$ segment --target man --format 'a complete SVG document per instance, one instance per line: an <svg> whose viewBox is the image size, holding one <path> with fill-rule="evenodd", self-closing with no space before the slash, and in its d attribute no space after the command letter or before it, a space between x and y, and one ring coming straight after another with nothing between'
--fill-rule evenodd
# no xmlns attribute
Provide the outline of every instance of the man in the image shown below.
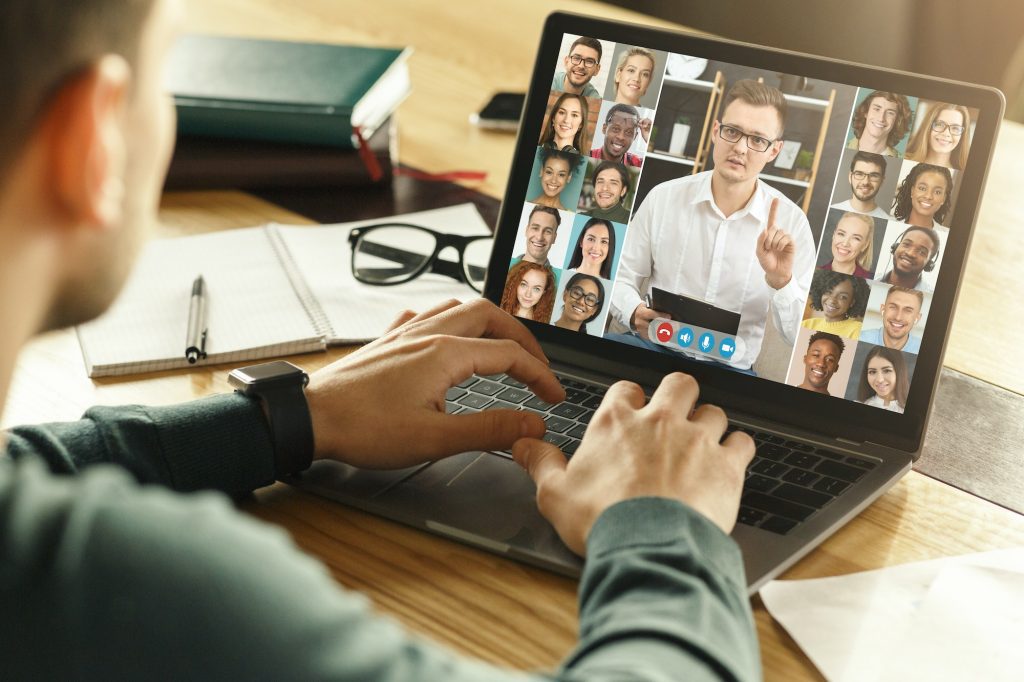
<svg viewBox="0 0 1024 682"><path fill-rule="evenodd" d="M524 260L551 267L548 255L556 239L561 220L561 216L556 209L543 206L534 206L529 215L525 232L526 242L525 253L514 258L513 263Z"/></svg>
<svg viewBox="0 0 1024 682"><path fill-rule="evenodd" d="M571 44L569 54L565 56L563 63L565 70L560 72L556 72L553 79L551 89L600 99L600 95L590 81L600 72L601 65L602 45L597 39L581 36Z"/></svg>
<svg viewBox="0 0 1024 682"><path fill-rule="evenodd" d="M592 177L594 196L596 208L584 212L590 216L624 224L629 221L629 212L622 203L626 196L631 190L629 172L623 164L607 161L603 161L596 166Z"/></svg>
<svg viewBox="0 0 1024 682"><path fill-rule="evenodd" d="M890 156L899 156L895 148L906 134L913 118L908 99L903 95L882 91L874 91L867 96L856 109L854 113L852 126L854 135L846 147L852 149Z"/></svg>
<svg viewBox="0 0 1024 682"><path fill-rule="evenodd" d="M858 151L853 157L848 178L851 191L851 198L846 201L835 204L831 208L861 213L891 221L891 216L878 206L875 199L885 178L886 168L884 157L870 152Z"/></svg>
<svg viewBox="0 0 1024 682"><path fill-rule="evenodd" d="M919 290L895 286L889 288L885 300L880 307L882 322L881 328L863 330L860 336L860 341L916 354L920 349L921 338L911 334L914 327L922 319L923 293Z"/></svg>
<svg viewBox="0 0 1024 682"><path fill-rule="evenodd" d="M642 163L642 159L637 155L628 153L638 131L642 134L645 140L648 138L651 125L650 119L640 119L638 110L634 106L623 104L615 104L609 109L602 127L604 137L602 146L591 150L590 157L634 167L639 167Z"/></svg>
<svg viewBox="0 0 1024 682"><path fill-rule="evenodd" d="M614 336L620 341L672 353L648 339L647 328L653 319L670 315L647 307L640 291L642 284L706 301L714 306L741 314L738 336L744 340L745 352L733 354L725 366L748 374L761 349L770 307L777 328L788 344L794 343L814 265L815 249L808 221L802 211L781 193L758 179L758 174L781 150L787 103L779 90L752 80L738 81L724 97L722 119L712 124L714 170L671 180L653 188L634 215L625 239L618 279L612 296L613 312L633 333Z"/></svg>
<svg viewBox="0 0 1024 682"><path fill-rule="evenodd" d="M744 470L754 450L750 437L734 432L719 446L727 419L716 407L696 406L697 384L681 373L667 377L647 405L639 385L614 384L570 468L560 450L536 438L545 432L539 417L509 410L446 416L442 396L451 383L472 373L509 372L550 402L564 396L535 340L517 322L485 301L444 304L419 315L405 313L387 335L313 375L302 397L268 406L238 393L167 407L94 408L79 422L22 427L0 435L6 456L0 458L0 641L5 677L45 679L381 679L514 680L521 676L464 659L415 638L369 612L366 601L342 591L322 566L297 552L284 535L238 515L222 495L171 493L206 488L241 494L302 468L304 456L329 457L360 466L401 468L466 449L510 447L537 483L540 506L571 549L591 553L581 581L581 641L559 674L576 679L619 679L624 669L635 677L760 678L758 654L738 550L726 534L735 521ZM0 124L0 296L4 327L0 356L0 396L5 396L20 346L39 330L72 324L100 313L113 299L154 216L173 138L173 115L160 78L180 12L177 0L7 0L0 11L0 83L8 97ZM275 406L307 415L308 448L274 446ZM669 438L663 443L638 445L654 427Z"/></svg>
<svg viewBox="0 0 1024 682"><path fill-rule="evenodd" d="M881 282L930 293L933 289L931 284L923 279L922 272L932 272L938 259L940 246L939 237L934 229L914 226L910 226L900 235L891 247L892 257L892 269L881 278Z"/></svg>
<svg viewBox="0 0 1024 682"><path fill-rule="evenodd" d="M808 347L803 359L805 367L804 374L804 379L798 387L823 394L829 395L828 387L831 379L838 369L841 356L845 348L844 343L840 337L827 332L818 331L810 336Z"/></svg>

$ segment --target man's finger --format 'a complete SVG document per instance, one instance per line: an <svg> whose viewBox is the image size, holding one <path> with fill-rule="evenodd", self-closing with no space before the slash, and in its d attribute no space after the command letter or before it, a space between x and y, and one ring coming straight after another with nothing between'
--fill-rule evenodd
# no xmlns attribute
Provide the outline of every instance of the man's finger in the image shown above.
<svg viewBox="0 0 1024 682"><path fill-rule="evenodd" d="M514 460L526 470L539 489L543 486L557 486L560 476L564 474L567 462L563 453L555 446L542 440L532 439L522 439L515 444L512 451Z"/></svg>
<svg viewBox="0 0 1024 682"><path fill-rule="evenodd" d="M641 409L646 403L646 396L640 386L634 382L626 381L618 381L608 388L601 404L601 407L616 402L621 402L635 409Z"/></svg>
<svg viewBox="0 0 1024 682"><path fill-rule="evenodd" d="M778 198L773 198L770 207L767 223L767 227L770 228L774 227L776 223L777 211L778 206L779 202Z"/></svg>
<svg viewBox="0 0 1024 682"><path fill-rule="evenodd" d="M529 412L500 409L472 413L451 415L438 413L432 416L420 433L426 436L425 442L429 456L438 457L473 450L507 450L521 438L541 438L545 432L545 423L539 415Z"/></svg>
<svg viewBox="0 0 1024 682"><path fill-rule="evenodd" d="M696 381L689 375L679 372L675 372L665 376L652 396L648 404L653 409L665 409L673 413L678 413L684 415L689 415L699 395L699 387Z"/></svg>
<svg viewBox="0 0 1024 682"><path fill-rule="evenodd" d="M411 324L418 323L431 318L462 305L462 302L456 299L449 299L430 308L418 314L415 314L405 322Z"/></svg>
<svg viewBox="0 0 1024 682"><path fill-rule="evenodd" d="M404 310L390 324L385 331L385 334L393 331L399 327L411 321L416 318L417 314L415 311L409 310Z"/></svg>
<svg viewBox="0 0 1024 682"><path fill-rule="evenodd" d="M425 334L444 334L472 338L512 339L528 352L546 364L547 360L537 340L523 324L485 299L477 299L473 301L439 312L430 319L416 323L422 327L415 332Z"/></svg>
<svg viewBox="0 0 1024 682"><path fill-rule="evenodd" d="M514 340L450 337L445 345L444 366L451 369L456 382L472 374L489 375L505 373L526 384L542 399L548 402L557 403L565 399L565 391L546 363L533 356Z"/></svg>

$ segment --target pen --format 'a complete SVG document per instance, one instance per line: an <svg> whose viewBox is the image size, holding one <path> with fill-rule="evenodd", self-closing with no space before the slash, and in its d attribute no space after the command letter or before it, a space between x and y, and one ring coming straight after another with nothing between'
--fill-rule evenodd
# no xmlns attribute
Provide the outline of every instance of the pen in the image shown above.
<svg viewBox="0 0 1024 682"><path fill-rule="evenodd" d="M193 282L190 300L185 355L191 365L201 358L206 358L205 344L207 336L206 317L206 290L203 276L199 275Z"/></svg>

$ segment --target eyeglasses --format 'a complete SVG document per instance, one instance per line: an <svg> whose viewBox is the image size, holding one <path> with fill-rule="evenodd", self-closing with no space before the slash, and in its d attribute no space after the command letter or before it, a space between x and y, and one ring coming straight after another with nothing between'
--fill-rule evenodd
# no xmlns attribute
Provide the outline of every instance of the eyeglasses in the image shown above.
<svg viewBox="0 0 1024 682"><path fill-rule="evenodd" d="M956 136L961 136L964 131L964 126L960 125L952 125L940 120L936 120L931 124L931 128L934 132L941 133L948 129L951 135Z"/></svg>
<svg viewBox="0 0 1024 682"><path fill-rule="evenodd" d="M464 282L478 292L482 292L493 243L493 236L466 236L442 233L419 226L401 223L384 223L352 229L349 235L349 243L352 249L351 269L356 280L365 284L387 286L405 283L427 272L439 274ZM456 249L459 257L457 262L439 258L440 252L449 247Z"/></svg>
<svg viewBox="0 0 1024 682"><path fill-rule="evenodd" d="M600 300L596 294L587 294L584 289L577 285L573 285L567 290L570 297L574 300L578 301L582 300L588 308L593 308L599 304Z"/></svg>
<svg viewBox="0 0 1024 682"><path fill-rule="evenodd" d="M724 140L730 143L735 143L739 141L743 138L746 138L746 144L749 149L759 152L765 152L772 145L774 141L763 137L746 133L735 127L725 124L720 123L719 132L719 136Z"/></svg>
<svg viewBox="0 0 1024 682"><path fill-rule="evenodd" d="M574 65L578 65L582 63L586 68L590 69L597 65L598 61L593 58L586 57L576 54L570 54L569 57L570 62Z"/></svg>
<svg viewBox="0 0 1024 682"><path fill-rule="evenodd" d="M853 171L852 174L853 178L858 181L862 181L866 178L871 180L873 182L879 182L883 177L882 173L876 172L866 173L862 171Z"/></svg>

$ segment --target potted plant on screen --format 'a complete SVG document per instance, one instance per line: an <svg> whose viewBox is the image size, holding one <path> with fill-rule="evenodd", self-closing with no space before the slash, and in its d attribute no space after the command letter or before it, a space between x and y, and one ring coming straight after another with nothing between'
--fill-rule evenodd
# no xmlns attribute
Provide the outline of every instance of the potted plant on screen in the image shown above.
<svg viewBox="0 0 1024 682"><path fill-rule="evenodd" d="M669 148L669 153L676 156L684 157L684 152L691 128L689 116L679 116L673 125Z"/></svg>

